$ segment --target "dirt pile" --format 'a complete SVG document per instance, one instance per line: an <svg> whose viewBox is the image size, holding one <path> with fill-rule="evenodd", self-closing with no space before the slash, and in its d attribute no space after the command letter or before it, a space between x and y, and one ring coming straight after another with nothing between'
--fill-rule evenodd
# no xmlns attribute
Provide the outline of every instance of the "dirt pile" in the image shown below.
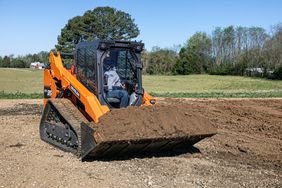
<svg viewBox="0 0 282 188"><path fill-rule="evenodd" d="M181 104L175 105L171 104L171 105L160 104L155 106L145 107L131 107L124 109L114 110L100 118L100 124L93 125L95 130L100 134L107 140L114 140L147 139L161 138L163 137L167 138L188 137L195 135L211 135L216 133L216 129L212 127L210 123L204 116L204 114L197 113L194 109L194 105L186 105L188 104L180 105Z"/></svg>
<svg viewBox="0 0 282 188"><path fill-rule="evenodd" d="M165 99L163 102L167 104L191 105L195 106L194 110L199 114L203 114L218 131L217 135L212 138L216 140L217 153L210 152L209 155L215 155L219 158L224 159L228 158L246 164L250 164L253 166L264 166L265 168L282 169L282 160L281 156L282 146L282 99L201 99L193 100L195 99Z"/></svg>

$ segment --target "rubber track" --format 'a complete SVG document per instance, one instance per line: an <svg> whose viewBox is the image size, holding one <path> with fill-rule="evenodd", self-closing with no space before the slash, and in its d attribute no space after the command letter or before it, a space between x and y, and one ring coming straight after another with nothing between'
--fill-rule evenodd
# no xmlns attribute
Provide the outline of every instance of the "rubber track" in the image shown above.
<svg viewBox="0 0 282 188"><path fill-rule="evenodd" d="M54 100L50 100L50 101L54 106L60 114L68 123L73 129L75 131L78 138L79 144L78 142L78 147L76 155L80 157L81 155L81 124L82 122L87 123L88 121L82 114L75 106L70 100L66 99L56 99Z"/></svg>

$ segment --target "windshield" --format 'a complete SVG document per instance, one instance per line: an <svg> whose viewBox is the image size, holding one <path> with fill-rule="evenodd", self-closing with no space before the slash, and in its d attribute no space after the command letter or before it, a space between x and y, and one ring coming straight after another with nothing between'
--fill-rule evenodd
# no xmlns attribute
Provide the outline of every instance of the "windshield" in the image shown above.
<svg viewBox="0 0 282 188"><path fill-rule="evenodd" d="M138 83L137 68L137 63L138 61L136 56L130 49L122 48L112 48L102 54L103 69L103 73L104 79L103 78L104 95L105 99L109 102L112 107L118 107L116 108L124 107L135 104L138 98L136 92L139 87Z"/></svg>
<svg viewBox="0 0 282 188"><path fill-rule="evenodd" d="M113 48L104 53L104 57L103 64L104 72L109 69L112 68L114 68L119 76L121 80L127 81L130 82L136 82L134 81L136 78L136 62L137 62L136 58L134 54L131 50L119 48Z"/></svg>

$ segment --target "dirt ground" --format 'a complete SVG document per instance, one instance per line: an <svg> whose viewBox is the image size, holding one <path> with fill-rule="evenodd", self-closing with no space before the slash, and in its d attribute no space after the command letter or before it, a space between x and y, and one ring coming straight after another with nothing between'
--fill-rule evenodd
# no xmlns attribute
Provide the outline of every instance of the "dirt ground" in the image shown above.
<svg viewBox="0 0 282 188"><path fill-rule="evenodd" d="M71 154L60 151L40 140L38 130L42 106L40 100L0 100L0 187L108 187L282 187L282 99L163 99L159 102L165 105L182 105L194 113L199 113L209 120L211 125L217 129L218 134L196 144L194 149L185 153L160 156L144 156L140 158L130 158L125 160L93 161L82 162Z"/></svg>

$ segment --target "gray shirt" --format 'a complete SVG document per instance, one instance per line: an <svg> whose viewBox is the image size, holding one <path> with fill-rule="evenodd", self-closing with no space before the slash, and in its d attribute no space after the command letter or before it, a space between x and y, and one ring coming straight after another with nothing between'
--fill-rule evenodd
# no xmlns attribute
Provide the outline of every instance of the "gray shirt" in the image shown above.
<svg viewBox="0 0 282 188"><path fill-rule="evenodd" d="M122 86L119 75L117 73L114 67L113 69L111 69L107 71L104 73L107 79L107 81L108 89L111 90L113 89L113 86L121 87Z"/></svg>

